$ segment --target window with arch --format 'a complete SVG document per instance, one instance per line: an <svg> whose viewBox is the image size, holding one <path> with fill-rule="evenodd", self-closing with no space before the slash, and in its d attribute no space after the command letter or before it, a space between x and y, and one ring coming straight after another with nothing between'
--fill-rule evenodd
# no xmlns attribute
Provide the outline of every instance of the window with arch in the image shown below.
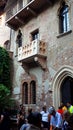
<svg viewBox="0 0 73 130"><path fill-rule="evenodd" d="M27 82L24 82L23 87L23 102L26 104L28 104L28 86Z"/></svg>
<svg viewBox="0 0 73 130"><path fill-rule="evenodd" d="M4 46L4 47L7 51L10 50L10 41L9 40L5 41Z"/></svg>
<svg viewBox="0 0 73 130"><path fill-rule="evenodd" d="M33 79L30 83L25 82L23 83L22 94L22 100L24 104L36 104L36 83Z"/></svg>
<svg viewBox="0 0 73 130"><path fill-rule="evenodd" d="M69 17L69 6L65 4L65 2L62 3L62 8L60 9L59 16L59 31L60 33L64 33L70 30Z"/></svg>
<svg viewBox="0 0 73 130"><path fill-rule="evenodd" d="M30 86L30 104L36 104L36 82L35 81L31 81Z"/></svg>

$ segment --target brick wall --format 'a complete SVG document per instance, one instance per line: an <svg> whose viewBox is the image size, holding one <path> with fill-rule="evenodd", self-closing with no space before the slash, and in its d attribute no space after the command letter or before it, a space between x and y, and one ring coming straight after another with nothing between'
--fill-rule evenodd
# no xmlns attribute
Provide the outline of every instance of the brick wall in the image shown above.
<svg viewBox="0 0 73 130"><path fill-rule="evenodd" d="M44 105L45 104L48 106L53 105L53 90L52 86L55 75L62 66L67 65L72 67L73 65L73 32L71 31L68 33L64 35L60 36L59 35L59 25L58 12L60 5L60 3L56 3L54 6L50 7L36 17L34 18L25 25L26 26L21 27L22 32L23 36L23 46L28 43L29 43L29 36L34 30L39 29L40 39L44 41L47 45L47 66L46 70L42 70L40 66L35 68L29 69L28 77L32 79L32 76L30 75L34 75L35 78L36 76L37 90L37 102L35 106L40 107ZM13 88L19 87L19 90L16 95L16 100L20 100L19 101L20 104L22 101L22 94L21 90L22 86L22 81L26 80L27 82L27 75L25 71L21 66L20 63L17 62L17 59L14 55L14 73ZM70 7L69 15L70 15L71 30L73 29L73 24L72 26L73 20L72 14L73 10L73 2L71 1L69 1L71 6ZM15 44L16 36L17 32L15 32L15 37L11 39L12 45L14 42L14 46ZM24 75L23 77L20 75ZM15 52L15 49L14 50Z"/></svg>

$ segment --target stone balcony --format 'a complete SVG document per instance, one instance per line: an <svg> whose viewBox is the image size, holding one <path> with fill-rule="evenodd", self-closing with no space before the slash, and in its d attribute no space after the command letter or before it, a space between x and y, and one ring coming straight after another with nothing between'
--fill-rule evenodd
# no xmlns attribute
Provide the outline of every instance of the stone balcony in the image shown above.
<svg viewBox="0 0 73 130"><path fill-rule="evenodd" d="M24 4L24 5L20 2L20 5L19 3L14 5L13 7L11 4L9 7L9 2L8 2L7 6L8 4L9 8L6 9L6 22L5 22L7 26L8 26L13 29L16 30L20 27L26 24L28 23L26 22L29 22L33 17L37 17L39 14L50 6L52 6L54 2L54 0L32 0L26 4ZM7 1L9 1L12 2L10 0ZM18 7L19 4L19 9ZM17 1L19 2L19 1L21 0Z"/></svg>
<svg viewBox="0 0 73 130"><path fill-rule="evenodd" d="M18 61L22 63L23 67L24 65L28 66L29 64L29 67L37 66L38 65L42 67L43 69L46 68L46 61L45 63L46 59L46 43L40 40L37 39L31 42L32 43L27 44L23 47L18 48Z"/></svg>

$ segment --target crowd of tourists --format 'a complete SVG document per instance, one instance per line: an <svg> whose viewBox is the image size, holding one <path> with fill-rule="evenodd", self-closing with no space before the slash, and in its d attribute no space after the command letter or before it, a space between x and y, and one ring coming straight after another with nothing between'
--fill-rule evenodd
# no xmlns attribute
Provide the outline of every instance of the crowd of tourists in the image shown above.
<svg viewBox="0 0 73 130"><path fill-rule="evenodd" d="M54 106L50 106L48 109L47 106L43 106L42 109L43 110L38 111L34 111L33 108L28 108L28 112L26 115L25 109L26 108L22 105L21 104L17 114L17 129L14 130L73 130L73 105L72 107L71 103L68 102L66 105L66 107L62 102L58 109L57 111ZM10 124L10 118L9 118L10 116L8 112L8 109L4 109L6 110L2 113L0 113L0 130L12 130Z"/></svg>

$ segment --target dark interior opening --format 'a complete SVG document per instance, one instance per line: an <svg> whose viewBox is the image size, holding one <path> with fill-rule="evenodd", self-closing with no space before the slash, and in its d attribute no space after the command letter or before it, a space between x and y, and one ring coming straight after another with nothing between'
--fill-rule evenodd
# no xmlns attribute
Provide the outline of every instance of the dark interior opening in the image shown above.
<svg viewBox="0 0 73 130"><path fill-rule="evenodd" d="M61 102L62 102L66 105L67 102L71 102L72 106L73 104L73 78L72 78L68 76L69 77L66 77L63 81L61 85Z"/></svg>

